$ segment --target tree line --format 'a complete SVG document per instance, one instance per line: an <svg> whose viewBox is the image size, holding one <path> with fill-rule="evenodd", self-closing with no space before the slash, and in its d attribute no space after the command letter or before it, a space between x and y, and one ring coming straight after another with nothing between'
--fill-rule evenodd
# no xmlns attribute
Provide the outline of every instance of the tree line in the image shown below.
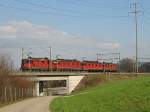
<svg viewBox="0 0 150 112"><path fill-rule="evenodd" d="M121 60L120 59L119 65L120 63L120 72L126 72L130 73L131 72L135 72L135 60L129 58L125 58ZM146 62L142 63L138 63L138 71L142 73L150 73L150 62Z"/></svg>

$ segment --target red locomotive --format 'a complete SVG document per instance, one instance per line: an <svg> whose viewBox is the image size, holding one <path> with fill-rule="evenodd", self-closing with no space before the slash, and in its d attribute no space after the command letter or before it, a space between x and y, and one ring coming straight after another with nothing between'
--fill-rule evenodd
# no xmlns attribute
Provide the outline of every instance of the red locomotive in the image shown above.
<svg viewBox="0 0 150 112"><path fill-rule="evenodd" d="M54 60L52 64L53 68L53 70L58 71L81 71L82 70L81 67L82 69L81 62L77 60L62 59L56 59L58 60Z"/></svg>
<svg viewBox="0 0 150 112"><path fill-rule="evenodd" d="M48 58L34 58L30 57L27 59L22 59L21 69L24 71L28 70L37 71L47 71L50 69L48 68L52 66L49 66L51 62L50 61Z"/></svg>
<svg viewBox="0 0 150 112"><path fill-rule="evenodd" d="M118 68L118 64L112 63L101 63L97 61L80 61L73 59L75 60L65 59L50 60L47 58L34 58L30 57L26 59L22 59L21 70L24 71L51 71L49 70L54 71L79 71L96 72L117 72Z"/></svg>
<svg viewBox="0 0 150 112"><path fill-rule="evenodd" d="M87 71L89 72L92 71L90 72L94 71L92 72L96 71L94 72L103 71L103 64L98 62L99 61L83 61L82 63L83 67L82 65L83 69L83 71Z"/></svg>

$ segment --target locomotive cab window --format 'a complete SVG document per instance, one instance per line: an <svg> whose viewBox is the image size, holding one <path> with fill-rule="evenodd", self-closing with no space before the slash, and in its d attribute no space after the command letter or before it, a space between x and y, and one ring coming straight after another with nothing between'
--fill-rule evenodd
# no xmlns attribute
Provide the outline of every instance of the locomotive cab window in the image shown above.
<svg viewBox="0 0 150 112"><path fill-rule="evenodd" d="M28 63L33 63L33 60L29 60Z"/></svg>
<svg viewBox="0 0 150 112"><path fill-rule="evenodd" d="M44 63L46 62L42 61L40 62Z"/></svg>
<svg viewBox="0 0 150 112"><path fill-rule="evenodd" d="M29 62L28 60L24 60L23 63L25 64Z"/></svg>

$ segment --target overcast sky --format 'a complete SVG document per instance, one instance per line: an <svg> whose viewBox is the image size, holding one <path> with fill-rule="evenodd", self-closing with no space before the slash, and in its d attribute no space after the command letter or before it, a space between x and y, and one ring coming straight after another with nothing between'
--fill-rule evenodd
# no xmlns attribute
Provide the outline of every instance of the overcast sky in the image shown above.
<svg viewBox="0 0 150 112"><path fill-rule="evenodd" d="M48 57L49 53L48 47L51 46L53 59L59 54L61 58L72 58L81 59L82 57L86 57L90 60L96 60L96 54L104 52L106 53L111 52L121 52L121 57L129 57L133 58L135 55L135 35L134 18L132 14L127 13L133 10L130 8L130 4L136 0L70 0L29 0L31 1L23 0L1 0L0 3L0 53L5 54L9 54L14 61L16 66L19 67L21 58L21 48L25 48L24 56L26 56L28 52L32 52L30 56L39 57ZM138 41L139 39L139 57L150 57L150 40L149 36L150 28L150 7L149 9L150 1L148 0L138 0L142 4L138 6L141 11L138 22L139 30Z"/></svg>

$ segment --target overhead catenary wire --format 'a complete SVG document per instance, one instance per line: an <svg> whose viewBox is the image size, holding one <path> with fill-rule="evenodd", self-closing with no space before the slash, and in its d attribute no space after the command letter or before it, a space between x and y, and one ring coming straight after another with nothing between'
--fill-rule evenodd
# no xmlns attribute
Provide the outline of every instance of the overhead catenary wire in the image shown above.
<svg viewBox="0 0 150 112"><path fill-rule="evenodd" d="M143 21L145 23L147 23L143 25L146 26L148 26L150 28L150 23L149 18L148 20L146 16L144 16ZM144 28L145 28L146 27L144 27ZM149 29L149 30L150 30L150 29Z"/></svg>
<svg viewBox="0 0 150 112"><path fill-rule="evenodd" d="M35 12L39 14L40 12L40 14L44 14L48 15L51 14L57 16L71 17L80 18L84 17L88 17L90 15L85 15L84 13L79 15L80 14L77 15L73 13L71 14L67 14L62 11L54 11L50 10L46 11L40 11L42 10L38 11L40 10L36 11L38 10L34 10L30 8L30 9L26 7L27 8L21 7L22 8L14 6L13 6L2 4L0 4L0 7L6 8L7 7L8 8L15 9L19 11L27 12L32 13L30 12ZM114 16L104 15L96 14L94 15L93 13L94 18L96 16L97 17L108 18L108 19L112 17L113 18L126 18L129 16Z"/></svg>
<svg viewBox="0 0 150 112"><path fill-rule="evenodd" d="M35 3L27 1L19 0L13 0L19 2L23 4L27 4L33 6L44 8L56 11L60 13L61 12L62 14L62 12L66 14L75 14L75 16L85 17L89 15L88 12L84 11L79 11L68 9L58 8L47 5L39 4L40 3ZM128 17L126 16L108 16L97 13L93 13L92 15L94 16L105 17L103 16L108 17Z"/></svg>
<svg viewBox="0 0 150 112"><path fill-rule="evenodd" d="M17 0L13 0L20 3L29 5L43 8L50 9L56 11L62 11L60 12L64 11L62 12L73 13L77 13L77 11L69 9L58 8L57 6L57 8L49 5L45 5L37 3L34 3L30 1Z"/></svg>
<svg viewBox="0 0 150 112"><path fill-rule="evenodd" d="M31 9L26 8L22 8L14 6L10 6L9 4L9 6L4 4L0 4L0 7L6 8L6 7L11 9L15 9L19 11L27 12L32 13L34 12L40 14L38 13L43 14L49 15L50 14L57 16L61 16L70 17L78 18L77 17L79 18L79 16L77 15L66 14L58 12L50 11L39 11Z"/></svg>
<svg viewBox="0 0 150 112"><path fill-rule="evenodd" d="M78 5L90 8L94 8L98 9L103 8L108 8L106 9L110 8L105 6L99 2L95 2L91 1L93 2L90 1L90 2L86 0L87 1L79 0L74 1L68 0L57 0L55 1L61 2L65 4L69 4L75 6L80 6ZM115 6L113 3L113 7L111 3L111 5L113 8L114 9L120 9L127 8L127 5L126 7L118 5L115 3Z"/></svg>

